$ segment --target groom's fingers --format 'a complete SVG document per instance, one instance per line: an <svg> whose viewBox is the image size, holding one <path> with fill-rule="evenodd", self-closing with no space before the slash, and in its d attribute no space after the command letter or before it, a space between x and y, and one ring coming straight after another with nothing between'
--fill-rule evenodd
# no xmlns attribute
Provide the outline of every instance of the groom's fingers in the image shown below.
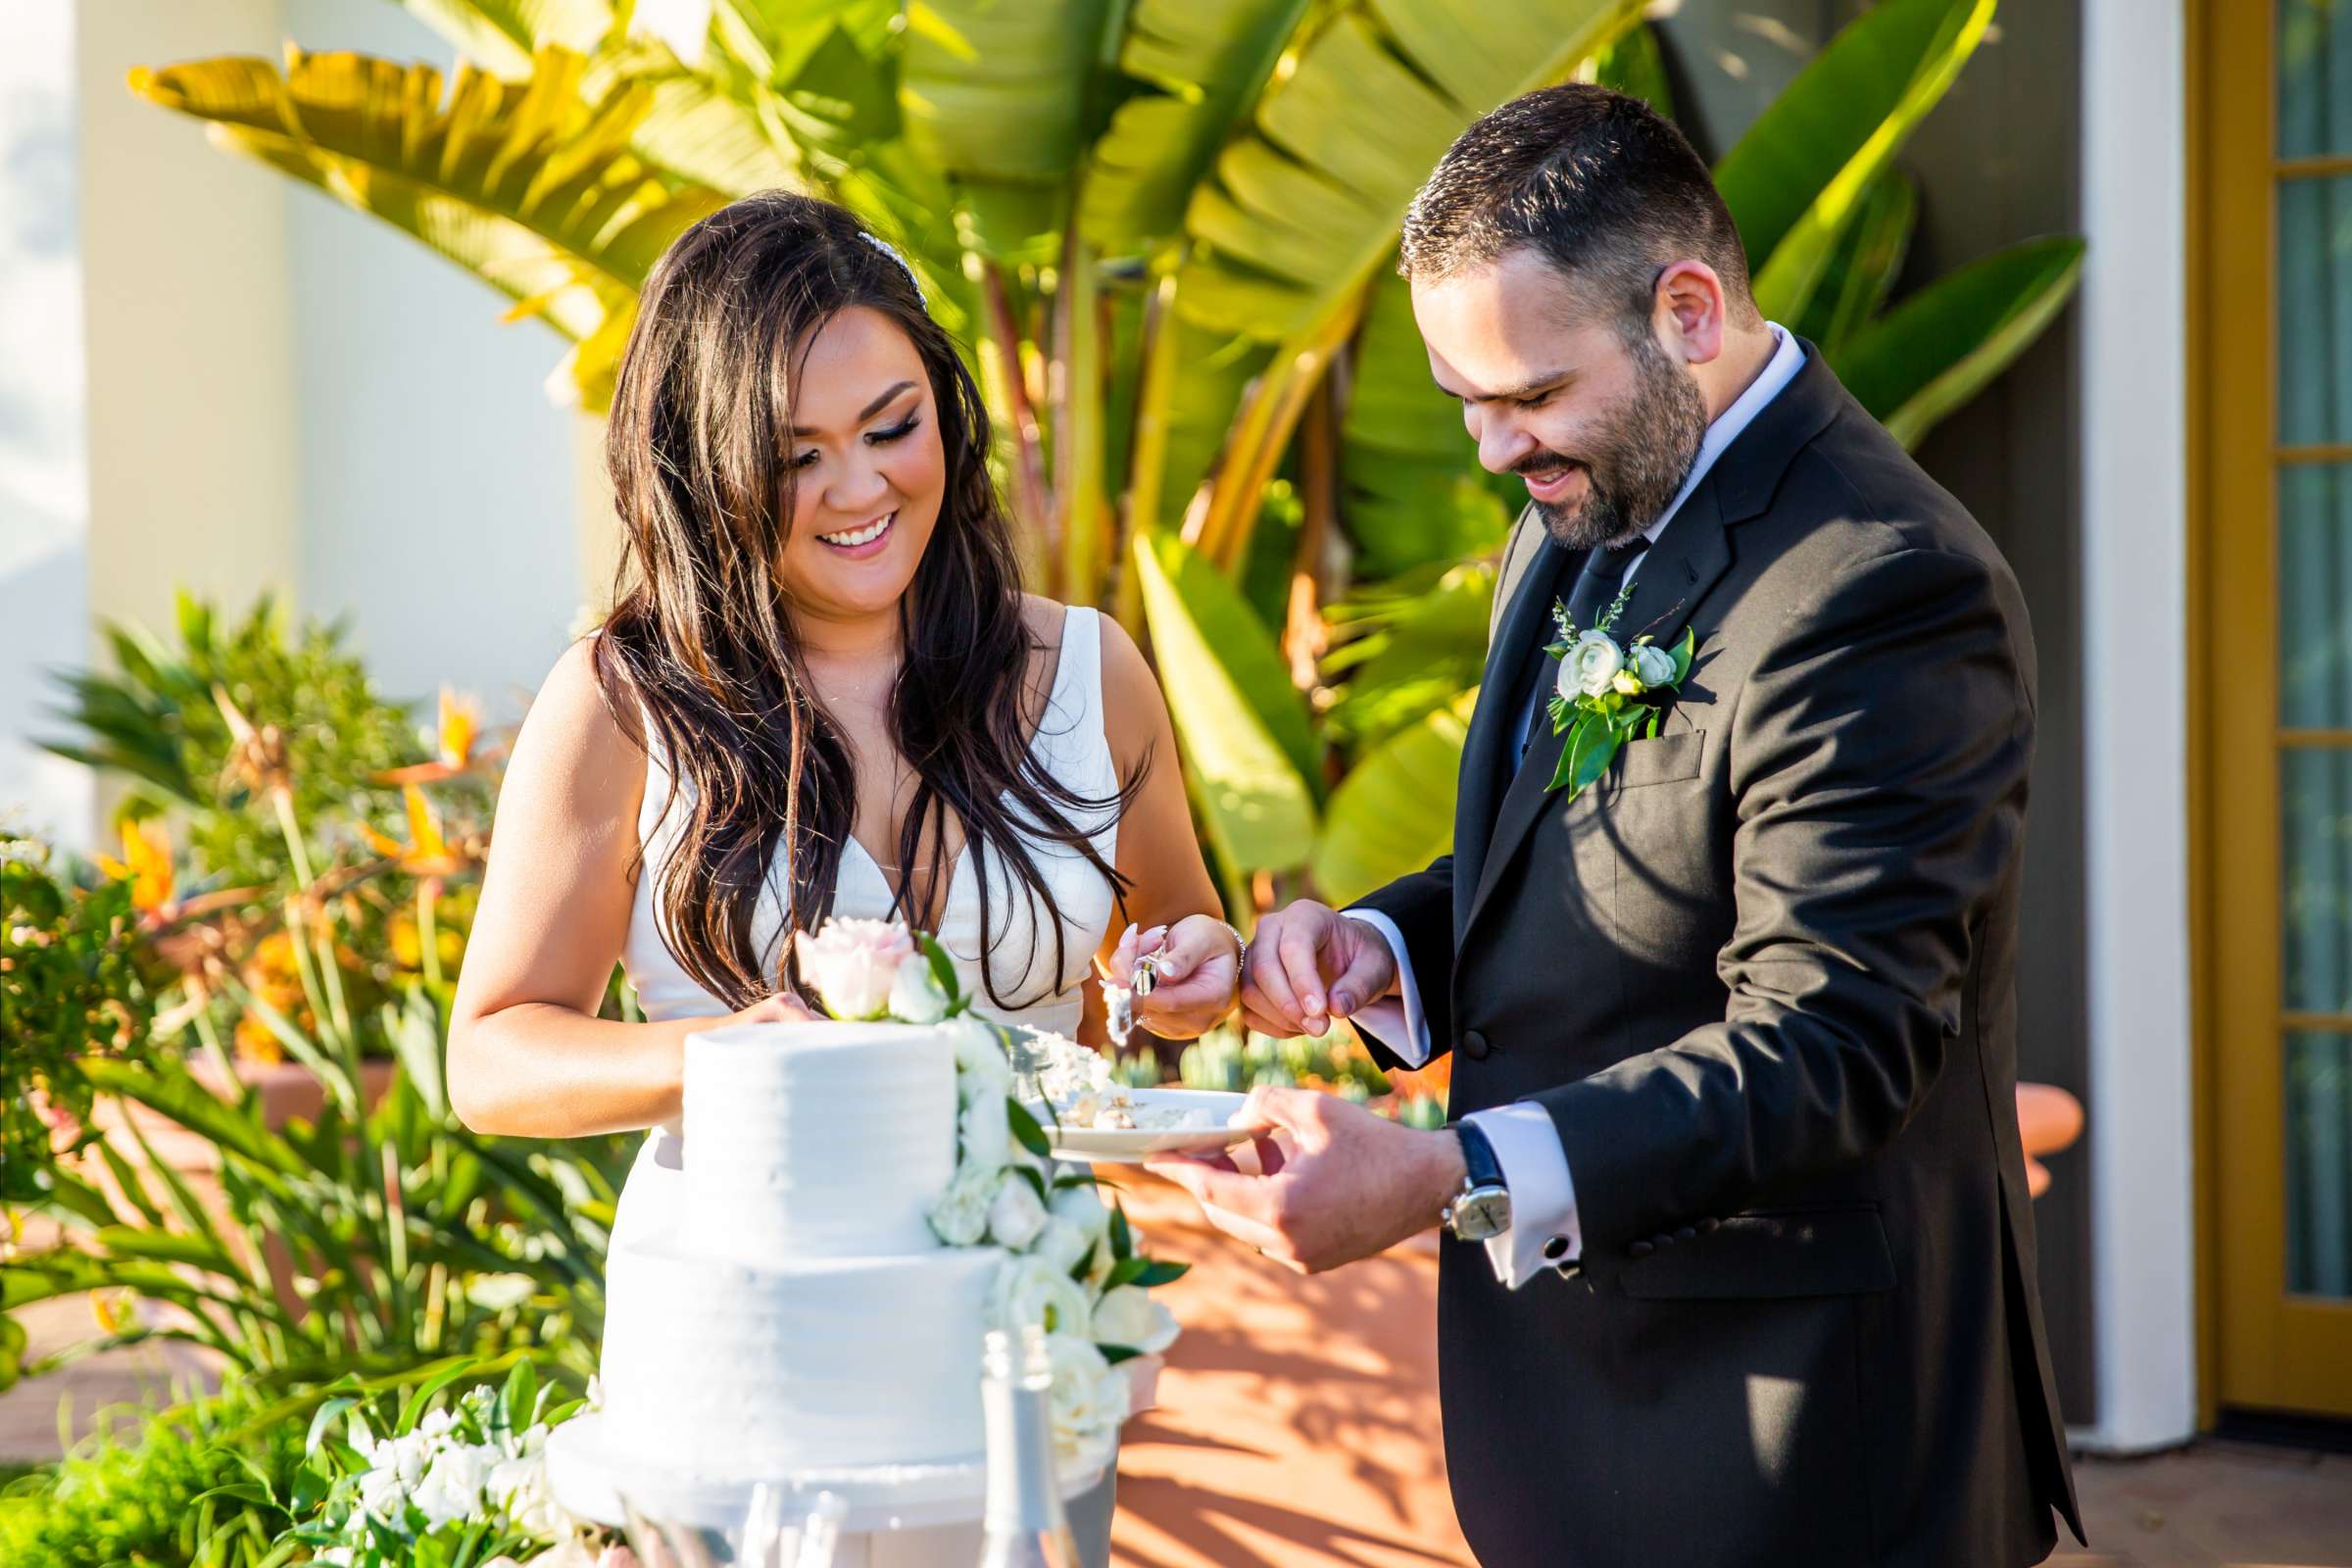
<svg viewBox="0 0 2352 1568"><path fill-rule="evenodd" d="M1362 932L1357 935L1348 963L1331 985L1331 1012L1334 1017L1348 1017L1385 993L1395 972L1395 961L1382 939L1374 933Z"/></svg>
<svg viewBox="0 0 2352 1568"><path fill-rule="evenodd" d="M1272 1234L1269 1224L1273 1212L1266 1178L1217 1168L1199 1160L1178 1156L1152 1158L1146 1162L1147 1167L1187 1191L1207 1209L1214 1209L1249 1221Z"/></svg>
<svg viewBox="0 0 2352 1568"><path fill-rule="evenodd" d="M1244 994L1247 999L1253 989L1256 997L1247 1004L1272 1027L1259 1030L1276 1038L1288 1038L1303 1032L1303 1011L1286 974L1278 945L1290 928L1286 922L1270 941L1263 933L1249 954L1250 973ZM1269 917L1269 923L1282 919L1279 915Z"/></svg>

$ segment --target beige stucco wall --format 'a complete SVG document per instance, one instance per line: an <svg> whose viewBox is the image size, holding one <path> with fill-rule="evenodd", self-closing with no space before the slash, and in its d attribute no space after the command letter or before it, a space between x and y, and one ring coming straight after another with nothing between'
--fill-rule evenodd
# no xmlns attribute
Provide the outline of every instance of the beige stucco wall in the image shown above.
<svg viewBox="0 0 2352 1568"><path fill-rule="evenodd" d="M284 176L212 148L197 124L131 96L123 81L132 67L235 52L275 56L281 31L278 0L106 0L77 6L76 76L81 153L89 472L89 606L92 616L168 625L179 584L241 607L265 583L289 591L298 571L294 396ZM102 656L93 625L91 656Z"/></svg>

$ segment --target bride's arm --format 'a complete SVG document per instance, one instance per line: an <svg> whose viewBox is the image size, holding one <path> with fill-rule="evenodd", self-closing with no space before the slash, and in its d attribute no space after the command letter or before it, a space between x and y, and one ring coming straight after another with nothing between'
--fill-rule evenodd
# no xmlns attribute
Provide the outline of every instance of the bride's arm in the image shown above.
<svg viewBox="0 0 2352 1568"><path fill-rule="evenodd" d="M591 667L592 642L582 639L562 656L525 715L500 792L485 876L453 1007L446 1060L450 1102L462 1120L476 1132L558 1138L653 1126L678 1112L684 1036L714 1021L701 1018L631 1024L596 1017L626 934L633 890L628 874L646 770L645 758L606 711Z"/></svg>
<svg viewBox="0 0 2352 1568"><path fill-rule="evenodd" d="M1138 1005L1152 1032L1173 1039L1200 1034L1230 1012L1238 955L1199 843L1187 800L1177 747L1164 699L1151 668L1127 632L1106 616L1100 619L1106 734L1122 782L1143 778L1140 789L1119 821L1116 865L1130 883L1123 914L1114 921L1097 957L1098 970L1123 981L1113 962L1129 923L1141 933L1166 927L1169 942L1189 960L1183 973Z"/></svg>

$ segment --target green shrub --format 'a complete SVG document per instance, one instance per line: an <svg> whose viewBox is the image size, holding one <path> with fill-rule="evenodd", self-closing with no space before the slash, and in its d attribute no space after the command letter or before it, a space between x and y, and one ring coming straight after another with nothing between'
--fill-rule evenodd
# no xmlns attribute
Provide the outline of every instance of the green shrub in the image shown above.
<svg viewBox="0 0 2352 1568"><path fill-rule="evenodd" d="M263 1504L204 1495L216 1489L265 1479L273 1494L289 1484L303 1460L300 1423L278 1423L246 1433L231 1433L256 1407L248 1395L234 1391L165 1408L122 1405L101 1413L98 1429L59 1464L23 1474L0 1489L0 1561L12 1568L246 1568L268 1555L270 1540L290 1522L279 1510Z"/></svg>

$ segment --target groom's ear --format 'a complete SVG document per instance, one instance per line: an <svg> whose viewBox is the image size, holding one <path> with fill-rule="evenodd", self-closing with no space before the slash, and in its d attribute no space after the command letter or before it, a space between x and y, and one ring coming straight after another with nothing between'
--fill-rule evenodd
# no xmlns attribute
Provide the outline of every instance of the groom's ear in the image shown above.
<svg viewBox="0 0 2352 1568"><path fill-rule="evenodd" d="M1693 257L1673 262L1661 270L1654 287L1653 315L1666 334L1667 346L1689 365L1710 364L1722 352L1727 324L1727 296L1721 279L1711 267Z"/></svg>

